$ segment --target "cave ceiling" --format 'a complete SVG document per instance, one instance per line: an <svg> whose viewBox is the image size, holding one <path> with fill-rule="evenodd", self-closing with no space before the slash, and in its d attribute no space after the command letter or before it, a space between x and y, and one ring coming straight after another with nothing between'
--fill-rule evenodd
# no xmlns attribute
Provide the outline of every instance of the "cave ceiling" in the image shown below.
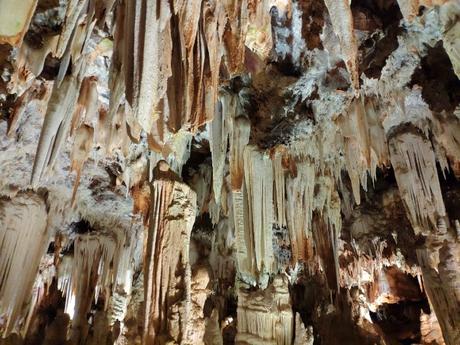
<svg viewBox="0 0 460 345"><path fill-rule="evenodd" d="M132 345L233 345L460 345L460 22L460 1L453 0L0 0L0 345Z"/></svg>

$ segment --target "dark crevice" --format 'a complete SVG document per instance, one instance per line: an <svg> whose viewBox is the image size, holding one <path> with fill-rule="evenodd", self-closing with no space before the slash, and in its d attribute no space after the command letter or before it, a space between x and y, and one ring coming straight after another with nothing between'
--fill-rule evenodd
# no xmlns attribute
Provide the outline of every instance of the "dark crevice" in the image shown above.
<svg viewBox="0 0 460 345"><path fill-rule="evenodd" d="M369 78L379 78L381 74L382 69L385 65L387 59L390 55L398 46L397 36L401 34L403 30L399 25L402 16L397 2L393 1L353 0L351 4L355 29L368 33L368 38L363 42L359 48L359 73L363 73Z"/></svg>
<svg viewBox="0 0 460 345"><path fill-rule="evenodd" d="M451 61L444 48L440 40L433 48L429 47L427 54L421 61L420 66L414 71L410 86L418 85L422 87L422 97L428 104L431 110L435 112L453 112L456 107L460 104L460 81L454 72Z"/></svg>

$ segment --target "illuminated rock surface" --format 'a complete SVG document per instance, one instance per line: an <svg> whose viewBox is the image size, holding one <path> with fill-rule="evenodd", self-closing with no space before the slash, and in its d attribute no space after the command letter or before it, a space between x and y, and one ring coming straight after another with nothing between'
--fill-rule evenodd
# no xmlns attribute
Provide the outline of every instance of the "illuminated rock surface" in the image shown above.
<svg viewBox="0 0 460 345"><path fill-rule="evenodd" d="M200 345L344 345L460 345L460 26L460 3L454 0L0 0L0 345L173 344Z"/></svg>

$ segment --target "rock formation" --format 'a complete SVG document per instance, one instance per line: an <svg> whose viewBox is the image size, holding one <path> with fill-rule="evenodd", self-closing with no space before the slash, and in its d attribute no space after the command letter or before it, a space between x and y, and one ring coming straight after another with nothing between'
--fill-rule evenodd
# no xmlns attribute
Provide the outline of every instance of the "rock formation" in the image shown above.
<svg viewBox="0 0 460 345"><path fill-rule="evenodd" d="M453 0L0 0L0 345L166 344L201 345L399 344L460 345L460 30L460 3Z"/></svg>

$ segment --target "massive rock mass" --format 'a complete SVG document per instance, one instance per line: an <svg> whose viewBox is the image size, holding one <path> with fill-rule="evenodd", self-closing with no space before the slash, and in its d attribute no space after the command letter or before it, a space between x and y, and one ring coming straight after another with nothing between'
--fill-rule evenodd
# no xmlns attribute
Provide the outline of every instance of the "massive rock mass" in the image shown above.
<svg viewBox="0 0 460 345"><path fill-rule="evenodd" d="M175 345L399 345L460 345L460 0L0 0L0 345Z"/></svg>

